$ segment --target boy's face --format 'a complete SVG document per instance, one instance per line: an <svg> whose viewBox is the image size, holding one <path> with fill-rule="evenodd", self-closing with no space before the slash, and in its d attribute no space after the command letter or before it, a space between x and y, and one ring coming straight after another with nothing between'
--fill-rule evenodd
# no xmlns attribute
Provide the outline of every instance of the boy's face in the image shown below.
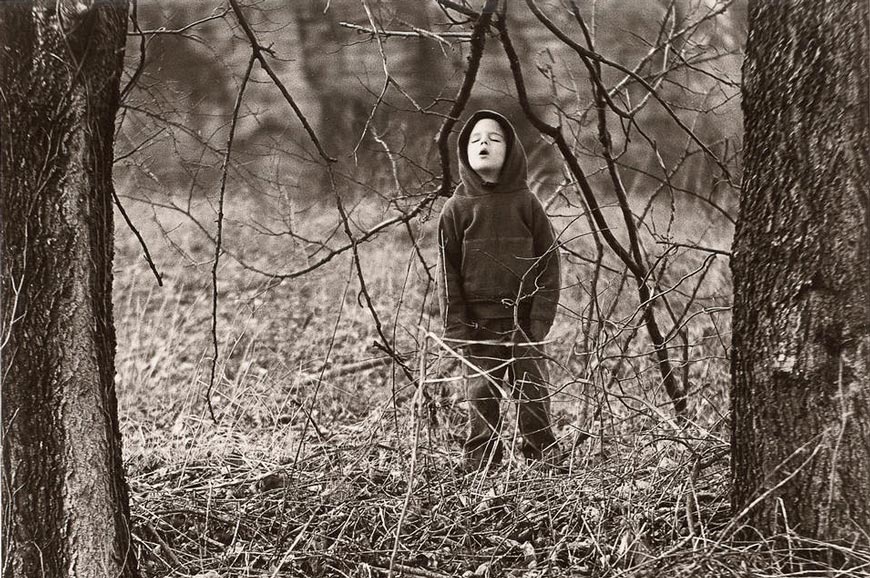
<svg viewBox="0 0 870 578"><path fill-rule="evenodd" d="M491 182L496 182L506 156L506 137L503 130L498 122L489 118L485 118L478 121L472 129L467 146L467 156L470 167L486 181Z"/></svg>

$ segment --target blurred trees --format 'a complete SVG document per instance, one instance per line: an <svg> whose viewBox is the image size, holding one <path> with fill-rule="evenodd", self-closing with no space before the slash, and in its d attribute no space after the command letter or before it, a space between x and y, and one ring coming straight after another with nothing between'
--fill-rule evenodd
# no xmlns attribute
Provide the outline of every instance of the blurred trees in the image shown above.
<svg viewBox="0 0 870 578"><path fill-rule="evenodd" d="M0 5L0 178L2 226L2 276L3 576L136 576L136 566L132 551L127 489L121 461L121 445L114 381L115 338L112 303L113 220L113 138L122 68L127 11L126 2L7 2Z"/></svg>
<svg viewBox="0 0 870 578"><path fill-rule="evenodd" d="M855 0L834 6L807 0L798 2L758 1L750 6L750 30L744 74L745 178L734 248L733 391L733 507L740 520L768 536L790 531L812 540L868 545L870 469L870 232L870 124L868 120L870 53L867 3ZM815 557L839 556L836 551L821 550Z"/></svg>
<svg viewBox="0 0 870 578"><path fill-rule="evenodd" d="M243 6L262 43L272 51L272 63L329 149L339 158L337 187L359 193L395 185L388 167L393 158L406 193L418 192L438 178L434 137L462 81L469 50L468 15L449 8L452 3L367 0L369 15L358 0L283 2L264 0ZM128 67L138 65L141 45L146 47L144 73L125 100L128 109L120 133L121 157L136 149L118 168L143 191L181 193L192 188L200 195L212 189L217 178L214 169L247 50L243 33L218 3L144 2L138 13L145 40L134 29L128 44ZM624 0L611 0L591 6L577 5L589 25L596 50L648 78L665 101L723 158L733 161L739 146L735 76L742 36L740 1L635 3ZM256 76L243 108L237 137L240 159L231 178L266 201L278 183L298 198L317 199L330 179L286 115L278 94ZM525 81L535 110L565 117L564 127L589 162L595 158L597 143L594 117L585 112L587 72L572 50L547 30L521 1L507 3L513 42L529 69ZM709 198L733 213L737 196L715 174L709 158L691 152L685 159L685 137L659 105L638 107L634 119L654 141L664 164L675 169L668 179L680 199L705 212ZM521 114L508 64L497 43L488 43L467 108L495 107L512 115ZM618 161L630 172L631 184L646 188L658 186L659 163L640 134L616 144L626 146ZM548 150L549 143L524 122L519 125L538 171L533 177L552 191L561 181L561 165ZM602 79L633 106L649 99L647 90L618 70L605 65ZM570 10L555 2L540 2L541 9L573 38L582 38ZM386 71L391 80L380 100ZM474 2L464 12L474 12Z"/></svg>

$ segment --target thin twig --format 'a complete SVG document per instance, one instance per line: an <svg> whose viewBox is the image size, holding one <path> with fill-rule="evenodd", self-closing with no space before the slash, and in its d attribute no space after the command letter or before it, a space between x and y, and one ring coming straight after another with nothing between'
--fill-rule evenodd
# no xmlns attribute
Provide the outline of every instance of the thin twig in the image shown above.
<svg viewBox="0 0 870 578"><path fill-rule="evenodd" d="M119 101L123 102L126 97L136 84L145 68L147 40L140 27L138 20L138 0L132 0L131 4L130 19L135 29L141 36L139 47L139 60L136 68L130 80L120 93Z"/></svg>
<svg viewBox="0 0 870 578"><path fill-rule="evenodd" d="M359 149L363 142L377 111L384 99L393 80L388 67L388 63L381 36L376 33L375 38L377 44L383 70L384 74L384 79L383 86L367 118L357 143L352 151L355 159ZM376 22L369 6L367 0L360 0L362 4L370 24L373 30L377 29Z"/></svg>
<svg viewBox="0 0 870 578"><path fill-rule="evenodd" d="M410 381L414 379L413 374L401 356L393 349L384 333L382 323L368 291L357 247L356 240L352 233L349 223L349 219L340 197L337 193L336 195L336 203L344 226L345 232L351 242L354 262L360 284L360 293L364 298L368 309L375 323L376 330L381 339L381 343L376 345L390 356L402 369Z"/></svg>
<svg viewBox="0 0 870 578"><path fill-rule="evenodd" d="M421 29L415 29L411 31L401 31L370 28L347 22L341 21L338 25L362 33L369 34L373 36L409 38L431 38L447 44L450 43L441 39L446 38L455 38L468 41L471 37L471 33L465 32L441 32L437 33Z"/></svg>
<svg viewBox="0 0 870 578"><path fill-rule="evenodd" d="M115 204L128 226L134 234L143 250L145 258L157 281L158 286L163 287L163 282L162 277L155 264L151 256L148 248L143 237L135 226L121 203L114 186L112 188L112 194Z"/></svg>
<svg viewBox="0 0 870 578"><path fill-rule="evenodd" d="M309 374L303 376L301 380L301 384L307 384L315 382L318 380L327 380L375 368L387 364L392 358L388 357L378 357L341 365L320 373L319 375Z"/></svg>
<svg viewBox="0 0 870 578"><path fill-rule="evenodd" d="M731 252L726 250L708 247L694 244L674 242L665 240L657 240L656 243L667 245L671 247L685 248L703 252L711 253L731 258Z"/></svg>
<svg viewBox="0 0 870 578"><path fill-rule="evenodd" d="M310 404L313 406L316 402L323 382L323 378L326 372L326 366L334 349L339 327L341 323L347 296L353 277L353 262L351 262L346 283L340 298L338 310L331 334L326 354L321 369L320 374L311 397ZM313 420L307 420L304 425L301 433L299 437L299 443L296 450L293 462L294 467L298 464L305 441L305 437L308 430L309 422L313 423L316 430L318 429ZM318 431L318 437L320 437L320 432Z"/></svg>
<svg viewBox="0 0 870 578"><path fill-rule="evenodd" d="M135 32L128 32L128 36L143 36L166 35L176 35L181 34L199 25L215 20L224 18L229 13L230 9L226 8L221 11L195 21L176 29L168 29L164 27L142 31L137 24Z"/></svg>
<svg viewBox="0 0 870 578"><path fill-rule="evenodd" d="M421 347L419 355L419 370L417 387L411 407L412 411L411 420L412 440L410 468L408 475L407 489L397 523L394 542L389 565L388 578L392 577L394 571L403 525L414 487L417 459L419 435L419 410L426 386L426 363L428 339L426 337L426 330L421 330Z"/></svg>
<svg viewBox="0 0 870 578"><path fill-rule="evenodd" d="M229 163L231 156L233 142L243 95L252 71L254 60L253 53L249 60L239 88L233 109L225 153L221 169L221 177L218 204L217 227L214 258L212 269L212 299L211 332L213 352L208 389L205 396L211 418L216 423L218 422L212 403L211 396L215 383L215 377L219 353L219 348L217 332L218 286L218 269L222 246L223 225L224 217L224 205Z"/></svg>

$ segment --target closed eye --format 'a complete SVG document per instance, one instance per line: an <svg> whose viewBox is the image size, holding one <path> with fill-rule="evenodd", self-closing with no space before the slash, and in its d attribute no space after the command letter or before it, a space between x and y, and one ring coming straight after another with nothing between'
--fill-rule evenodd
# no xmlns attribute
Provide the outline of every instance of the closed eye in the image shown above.
<svg viewBox="0 0 870 578"><path fill-rule="evenodd" d="M497 133L493 133L488 135L487 134L487 139L492 142L499 142L497 143L503 142L503 136ZM481 141L483 137L480 135L471 135L469 142L472 143L477 143Z"/></svg>

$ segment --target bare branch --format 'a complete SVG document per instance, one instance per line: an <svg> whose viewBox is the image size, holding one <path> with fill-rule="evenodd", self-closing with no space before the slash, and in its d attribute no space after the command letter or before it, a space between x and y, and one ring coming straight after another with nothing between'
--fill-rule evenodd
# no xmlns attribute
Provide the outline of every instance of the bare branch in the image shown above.
<svg viewBox="0 0 870 578"><path fill-rule="evenodd" d="M369 34L373 36L386 37L413 38L430 38L450 47L450 42L444 39L449 38L455 38L464 41L469 41L473 34L466 32L434 32L414 27L411 31L382 30L378 30L374 27L370 28L347 22L339 22L340 26L353 30L355 30L361 34Z"/></svg>
<svg viewBox="0 0 870 578"><path fill-rule="evenodd" d="M496 22L501 42L507 55L521 107L529 120L540 132L553 139L566 162L588 205L590 213L608 245L632 271L637 276L643 278L646 274L640 263L636 263L629 253L614 236L609 225L605 219L591 186L583 170L561 132L558 128L543 121L534 111L529 100L519 59L511 41L507 28L507 24L504 19L500 19Z"/></svg>
<svg viewBox="0 0 870 578"><path fill-rule="evenodd" d="M128 226L134 234L143 250L145 259L154 275L157 281L158 286L163 287L163 282L162 277L155 264L152 258L149 250L141 234L135 226L121 203L113 185L112 192L114 202Z"/></svg>
<svg viewBox="0 0 870 578"><path fill-rule="evenodd" d="M352 151L355 159L359 148L362 144L377 111L384 99L392 81L388 66L386 54L384 50L382 38L380 34L375 34L374 36L377 44L384 74L384 82L380 93L367 118L357 143ZM366 13L368 19L373 30L377 29L376 21L366 0L360 0Z"/></svg>
<svg viewBox="0 0 870 578"><path fill-rule="evenodd" d="M709 148L705 143L698 138L690 128L686 125L666 102L658 94L655 88L640 75L624 66L582 46L572 39L560 29L544 14L533 0L526 0L527 5L543 24L560 40L575 51L580 56L607 65L624 73L640 84L662 107L665 111L674 121L719 167L726 179L733 184L733 180L727 166Z"/></svg>
<svg viewBox="0 0 870 578"><path fill-rule="evenodd" d="M139 60L136 68L127 85L121 90L120 94L119 101L123 102L128 94L136 84L144 70L145 66L147 41L145 36L142 32L138 22L138 0L132 0L131 4L130 19L133 24L134 28L141 36L139 47Z"/></svg>
<svg viewBox="0 0 870 578"><path fill-rule="evenodd" d="M439 192L439 196L450 196L452 186L450 172L450 152L448 148L448 140L452 129L466 105L476 78L485 45L485 34L491 20L493 12L498 4L498 0L488 0L473 27L471 42L471 53L469 57L469 65L463 80L462 85L446 120L442 125L437 138L438 148L441 162L442 180Z"/></svg>
<svg viewBox="0 0 870 578"><path fill-rule="evenodd" d="M658 240L656 243L670 246L671 247L685 248L708 253L725 256L730 258L732 254L730 251L715 248L707 247L695 244L673 242L665 240Z"/></svg>
<svg viewBox="0 0 870 578"><path fill-rule="evenodd" d="M685 391L677 381L669 361L667 349L664 344L664 338L658 326L650 299L651 293L646 281L648 274L639 258L639 248L635 237L632 246L633 256L615 239L606 222L589 183L578 162L558 128L548 124L538 117L531 107L523 78L520 62L509 36L506 19L500 17L496 22L500 39L507 55L514 78L517 92L522 107L527 117L538 130L554 139L574 177L580 186L593 217L607 243L633 273L637 282L639 300L643 304L649 304L644 309L643 318L655 350L663 383L668 394L673 401L676 413L681 418L685 417L686 407ZM633 221L629 218L626 225L633 228Z"/></svg>
<svg viewBox="0 0 870 578"><path fill-rule="evenodd" d="M278 77L267 60L263 55L264 50L242 12L237 0L229 0L231 6L251 45L253 56L260 64L263 70L267 73L293 110L305 129L321 157L328 163L336 162L336 159L328 155L323 148L315 132L282 81Z"/></svg>
<svg viewBox="0 0 870 578"><path fill-rule="evenodd" d="M143 31L135 22L135 32L128 32L128 36L142 36L169 35L177 35L182 34L202 24L215 20L222 19L231 11L228 7L219 12L190 23L178 29L167 29L162 27L157 29ZM133 3L135 8L135 0Z"/></svg>
<svg viewBox="0 0 870 578"><path fill-rule="evenodd" d="M357 274L360 284L360 295L365 299L366 305L374 321L378 335L381 337L382 342L379 347L389 355L402 369L408 379L413 382L414 378L412 371L405 362L403 358L394 350L384 333L382 323L368 291L359 254L357 248L357 243L350 228L348 216L339 195L336 195L336 202L346 234L351 243L352 252Z"/></svg>
<svg viewBox="0 0 870 578"><path fill-rule="evenodd" d="M457 3L452 0L435 0L443 9L450 9L472 18L479 18L480 14L466 6ZM495 10L495 2L491 7L489 3L487 5L490 11ZM488 12L486 6L483 11L484 13Z"/></svg>
<svg viewBox="0 0 870 578"><path fill-rule="evenodd" d="M211 332L213 352L208 389L206 393L206 399L211 418L216 423L218 423L211 400L211 394L214 387L216 370L219 352L217 332L218 284L218 269L220 257L222 250L222 241L224 214L224 204L229 162L231 154L239 112L244 92L251 74L255 58L254 54L252 53L243 77L232 112L232 118L228 135L226 149L222 165L218 205L217 226L214 259L211 273L212 279L212 315Z"/></svg>

